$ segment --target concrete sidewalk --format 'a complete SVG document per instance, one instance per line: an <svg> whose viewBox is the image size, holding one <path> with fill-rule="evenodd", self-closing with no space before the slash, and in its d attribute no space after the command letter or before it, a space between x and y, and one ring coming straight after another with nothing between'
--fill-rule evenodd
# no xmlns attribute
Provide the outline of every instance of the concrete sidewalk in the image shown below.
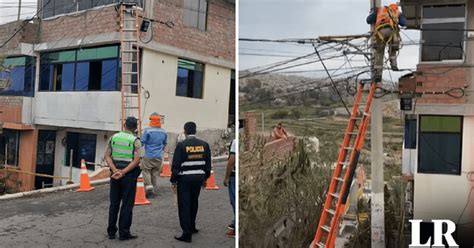
<svg viewBox="0 0 474 248"><path fill-rule="evenodd" d="M192 244L186 244L174 240L173 236L181 234L177 211L168 178L160 178L159 183L160 187L157 198L149 199L153 204L144 206L135 206L132 233L138 235L139 239L128 241L108 240L106 234L109 200L109 188L108 184L96 186L95 191L84 193L77 193L70 190L14 199L1 202L2 210L0 214L0 247L120 247L235 247L235 239L225 237L226 227L232 219L232 211L228 197L227 188L222 185L225 163L215 163L216 180L220 189L216 191L205 190L201 191L199 212L197 222L198 234L194 235Z"/></svg>

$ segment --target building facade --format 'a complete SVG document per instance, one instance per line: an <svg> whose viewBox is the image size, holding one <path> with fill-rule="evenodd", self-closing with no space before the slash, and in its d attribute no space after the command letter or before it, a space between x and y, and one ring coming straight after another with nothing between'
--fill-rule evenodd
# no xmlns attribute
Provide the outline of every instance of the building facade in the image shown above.
<svg viewBox="0 0 474 248"><path fill-rule="evenodd" d="M420 59L416 72L400 79L400 90L408 93L402 97L413 101L411 110L405 110L405 135L402 164L404 176L411 181L413 188L413 219L423 219L422 232L422 242L426 242L427 238L433 233L432 219L447 219L455 222L457 228L454 237L462 247L470 247L474 243L471 237L474 226L474 203L473 198L474 178L472 177L474 169L474 138L474 95L472 95L474 70L474 44L472 40L474 24L474 2L457 0L447 1L433 0L427 1L401 0L402 9L409 22L409 28L420 29Z"/></svg>
<svg viewBox="0 0 474 248"><path fill-rule="evenodd" d="M106 143L110 136L121 129L120 56L120 19L117 0L52 0L38 2L39 17L29 21L12 22L0 26L0 44L5 43L0 50L5 59L3 63L6 69L0 75L0 81L5 88L0 95L0 120L4 122L0 149L6 165L21 170L63 177L68 177L72 171L72 180L77 183L79 176L80 159L104 165L103 157ZM170 148L186 121L195 121L202 136L212 144L221 138L222 133L234 122L235 110L229 107L235 100L231 86L235 85L234 73L235 63L235 2L227 0L170 1L134 0L140 9L140 19L151 20L148 30L140 34L140 62L142 127L148 126L148 116L155 111L164 116L164 127L170 134ZM65 183L66 179L51 179L18 173L22 190L29 190L54 184ZM98 170L99 166L89 165L88 170ZM17 31L11 40L7 41ZM72 161L72 170L69 166Z"/></svg>

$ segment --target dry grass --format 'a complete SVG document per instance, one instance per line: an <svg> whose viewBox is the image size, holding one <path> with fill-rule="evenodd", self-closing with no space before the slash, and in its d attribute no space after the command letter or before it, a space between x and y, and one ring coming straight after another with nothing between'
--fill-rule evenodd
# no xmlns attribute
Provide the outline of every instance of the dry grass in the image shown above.
<svg viewBox="0 0 474 248"><path fill-rule="evenodd" d="M317 165L311 162L307 153L304 148L304 142L300 141L297 147L297 151L290 157L282 161L264 161L259 155L262 148L262 142L258 142L252 151L241 153L239 181L239 217L240 247L303 247L309 245L314 234L321 210L325 194L330 177L330 168L322 164ZM274 231L284 226L283 231L275 233Z"/></svg>

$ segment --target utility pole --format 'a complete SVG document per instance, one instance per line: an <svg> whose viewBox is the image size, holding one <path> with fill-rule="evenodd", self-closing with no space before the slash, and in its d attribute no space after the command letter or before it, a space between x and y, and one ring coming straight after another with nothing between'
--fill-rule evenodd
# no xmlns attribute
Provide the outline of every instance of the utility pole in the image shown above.
<svg viewBox="0 0 474 248"><path fill-rule="evenodd" d="M384 248L385 246L384 206L384 184L383 161L383 121L382 114L383 102L381 98L374 98L372 103L371 126L371 248ZM374 42L372 39L372 45L371 73L372 78L375 78L374 64L375 52ZM370 0L371 4L371 8L381 7L381 0ZM372 33L375 29L375 25L371 25ZM378 84L382 82L374 82Z"/></svg>
<svg viewBox="0 0 474 248"><path fill-rule="evenodd" d="M21 14L21 10L22 0L19 0L18 13L17 21L18 20L19 22Z"/></svg>

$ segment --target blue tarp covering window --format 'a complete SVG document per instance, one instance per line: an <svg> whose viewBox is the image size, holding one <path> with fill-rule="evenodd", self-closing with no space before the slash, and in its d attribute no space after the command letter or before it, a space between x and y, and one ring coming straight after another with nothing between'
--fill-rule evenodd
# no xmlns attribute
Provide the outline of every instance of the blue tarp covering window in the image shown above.
<svg viewBox="0 0 474 248"><path fill-rule="evenodd" d="M29 96L33 96L34 92L35 66L35 57L23 56L21 57L14 57L5 59L3 66L5 68L3 72L0 72L0 84L2 88L0 91L0 95L12 95Z"/></svg>
<svg viewBox="0 0 474 248"><path fill-rule="evenodd" d="M40 90L46 91L50 90L55 91L113 91L119 89L118 85L119 61L119 50L118 46L107 46L95 48L87 48L72 50L47 53L42 56L41 85Z"/></svg>

